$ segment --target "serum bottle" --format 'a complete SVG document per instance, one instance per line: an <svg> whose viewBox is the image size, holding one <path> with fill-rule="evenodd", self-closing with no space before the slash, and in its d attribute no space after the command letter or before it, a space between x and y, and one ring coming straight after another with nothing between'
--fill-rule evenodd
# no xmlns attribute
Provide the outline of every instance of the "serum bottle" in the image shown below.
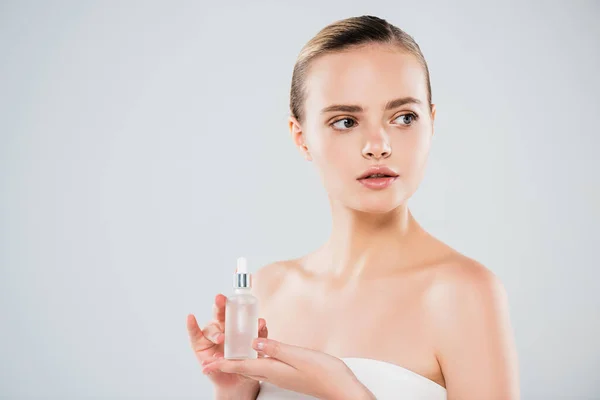
<svg viewBox="0 0 600 400"><path fill-rule="evenodd" d="M234 294L227 298L225 313L225 329L224 358L229 359L250 359L257 358L257 352L252 347L252 342L258 335L258 299L251 294L252 280L252 276L247 269L247 260L243 257L237 258L237 266L236 271L233 277L233 284Z"/></svg>

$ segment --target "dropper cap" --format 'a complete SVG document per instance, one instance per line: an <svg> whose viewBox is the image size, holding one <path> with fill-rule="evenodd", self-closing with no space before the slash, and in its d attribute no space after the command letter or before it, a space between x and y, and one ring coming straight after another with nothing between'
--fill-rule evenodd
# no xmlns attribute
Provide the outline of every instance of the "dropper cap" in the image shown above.
<svg viewBox="0 0 600 400"><path fill-rule="evenodd" d="M247 267L247 260L243 257L238 257L237 262L236 272L234 275L233 285L235 289L244 288L252 288L252 280L251 282L252 275L248 272Z"/></svg>

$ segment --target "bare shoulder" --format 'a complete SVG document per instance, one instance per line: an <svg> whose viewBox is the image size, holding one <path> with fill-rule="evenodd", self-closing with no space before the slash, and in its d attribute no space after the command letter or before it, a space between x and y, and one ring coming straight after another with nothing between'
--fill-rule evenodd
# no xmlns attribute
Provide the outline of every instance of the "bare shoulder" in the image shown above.
<svg viewBox="0 0 600 400"><path fill-rule="evenodd" d="M435 275L427 294L429 305L436 309L447 310L448 307L460 307L472 301L487 301L483 305L494 306L490 301L502 301L506 294L503 284L500 279L494 272L478 261L454 251L435 267Z"/></svg>
<svg viewBox="0 0 600 400"><path fill-rule="evenodd" d="M450 259L438 268L427 293L427 310L435 354L442 370L448 392L453 398L468 399L489 399L494 398L519 399L518 362L509 314L508 300L504 286L496 274L477 261L459 254Z"/></svg>
<svg viewBox="0 0 600 400"><path fill-rule="evenodd" d="M260 299L265 299L273 295L281 286L284 281L287 272L288 272L296 265L296 260L280 260L265 265L261 267L253 274L252 281L252 291L255 296Z"/></svg>
<svg viewBox="0 0 600 400"><path fill-rule="evenodd" d="M513 334L509 316L508 300L504 286L499 277L488 268L477 261L457 253L438 266L426 294L426 308L429 320L435 354L442 369L447 388L454 398L469 399L494 398L519 399L518 364Z"/></svg>
<svg viewBox="0 0 600 400"><path fill-rule="evenodd" d="M442 335L449 339L453 335L462 336L465 330L473 327L484 328L483 324L488 324L487 329L503 329L503 325L508 324L508 301L505 288L499 277L490 269L480 262L457 251L438 240L437 245L445 249L439 252L444 255L435 263L424 297L425 305L433 330L437 329Z"/></svg>

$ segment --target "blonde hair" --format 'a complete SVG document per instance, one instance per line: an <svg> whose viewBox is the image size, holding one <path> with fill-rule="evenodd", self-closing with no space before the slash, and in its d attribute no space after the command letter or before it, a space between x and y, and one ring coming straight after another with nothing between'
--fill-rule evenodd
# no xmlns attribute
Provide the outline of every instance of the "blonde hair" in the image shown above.
<svg viewBox="0 0 600 400"><path fill-rule="evenodd" d="M431 110L431 86L428 66L418 45L410 35L383 19L369 15L351 17L331 23L317 33L301 50L295 64L292 77L290 97L290 112L301 124L305 117L303 109L306 93L305 85L311 61L322 55L346 50L354 46L359 46L374 43L383 43L397 46L404 51L413 55L425 70L428 99L428 103Z"/></svg>

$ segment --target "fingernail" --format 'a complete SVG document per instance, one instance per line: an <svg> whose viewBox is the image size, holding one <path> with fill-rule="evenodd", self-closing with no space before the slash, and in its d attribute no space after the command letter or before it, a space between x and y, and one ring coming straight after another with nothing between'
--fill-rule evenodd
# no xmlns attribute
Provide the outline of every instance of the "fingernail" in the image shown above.
<svg viewBox="0 0 600 400"><path fill-rule="evenodd" d="M259 350L263 350L265 346L266 342L264 339L260 338L258 339L256 339L254 346L255 348Z"/></svg>

